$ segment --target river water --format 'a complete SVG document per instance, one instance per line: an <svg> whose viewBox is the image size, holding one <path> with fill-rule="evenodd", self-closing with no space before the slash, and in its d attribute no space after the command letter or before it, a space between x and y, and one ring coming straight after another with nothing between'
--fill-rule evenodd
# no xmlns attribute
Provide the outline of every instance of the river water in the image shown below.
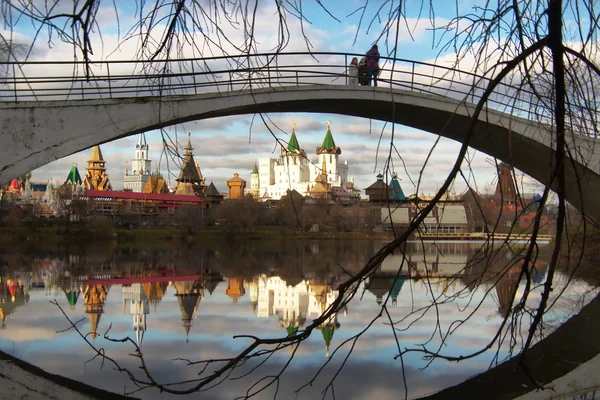
<svg viewBox="0 0 600 400"><path fill-rule="evenodd" d="M294 241L244 241L224 243L202 242L186 248L145 248L113 244L24 253L6 250L0 257L0 298L3 321L0 333L0 349L45 369L119 394L137 389L125 373L116 371L113 364L95 357L94 346L142 379L139 358L132 357L137 342L149 372L160 384L196 380L204 365L187 365L187 360L222 360L237 356L252 340L233 336L241 334L273 339L299 333L333 303L340 283L360 270L383 243L376 241ZM291 398L299 388L298 398L321 397L323 389L331 399L331 382L337 398L364 398L395 399L405 395L402 360L409 397L420 396L459 383L510 355L510 339L481 355L458 363L437 359L432 362L416 351L397 359L398 348L423 348L449 356L465 356L487 345L507 315L510 319L513 294L520 298L525 284L518 280L519 258L509 251L498 252L490 262L482 262L480 243L410 243L404 252L408 260L399 278L396 272L403 259L399 252L387 258L374 274L358 287L355 298L314 330L312 335L301 343L278 383L278 398ZM274 353L264 364L246 376L264 357L239 366L217 386L193 398L230 399L245 395L251 386L265 376L277 375L292 356L292 346ZM585 282L573 281L545 319L548 329L558 325L581 307L590 288ZM534 286L545 281L547 264L540 255L531 276ZM152 399L177 397L148 388L133 396ZM383 304L388 311L354 342L354 338L380 313ZM540 287L532 292L527 304L534 308L539 301ZM275 385L258 394L257 398L273 398ZM62 311L75 323L89 344L72 328ZM223 365L216 361L209 364L205 374ZM340 374L336 374L353 344L352 351ZM131 338L131 343L112 342L105 337L116 339ZM191 382L171 387L184 390L195 384ZM557 288L568 279L557 274ZM395 334L388 321L397 322ZM316 376L312 386L304 386Z"/></svg>

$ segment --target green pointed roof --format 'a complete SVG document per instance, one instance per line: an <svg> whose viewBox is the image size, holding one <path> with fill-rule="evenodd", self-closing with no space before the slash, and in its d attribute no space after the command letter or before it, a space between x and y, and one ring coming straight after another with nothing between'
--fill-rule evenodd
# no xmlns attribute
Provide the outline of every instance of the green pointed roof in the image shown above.
<svg viewBox="0 0 600 400"><path fill-rule="evenodd" d="M298 328L292 325L291 325L286 328L286 333L287 331L288 337L290 337L296 335Z"/></svg>
<svg viewBox="0 0 600 400"><path fill-rule="evenodd" d="M329 150L335 149L336 147L331 131L329 125L324 139L322 144L322 148Z"/></svg>
<svg viewBox="0 0 600 400"><path fill-rule="evenodd" d="M401 201L406 199L406 197L401 187L398 179L396 175L394 175L391 181L389 187L393 190L390 192L389 199L392 200L399 200Z"/></svg>
<svg viewBox="0 0 600 400"><path fill-rule="evenodd" d="M70 290L72 291L64 291L65 294L68 301L69 306L74 307L76 304L78 299L79 293L79 291L74 291Z"/></svg>
<svg viewBox="0 0 600 400"><path fill-rule="evenodd" d="M330 324L323 326L321 329L322 334L326 347L326 356L329 357L329 350L331 341L335 330L335 326L333 325L328 325Z"/></svg>
<svg viewBox="0 0 600 400"><path fill-rule="evenodd" d="M254 166L252 172L252 174L259 174L256 162L255 161Z"/></svg>
<svg viewBox="0 0 600 400"><path fill-rule="evenodd" d="M82 180L80 176L79 172L77 168L77 164L73 164L71 168L65 181L65 183L78 184L82 184Z"/></svg>
<svg viewBox="0 0 600 400"><path fill-rule="evenodd" d="M291 152L298 151L300 151L300 147L295 133L295 128L294 130L293 128L292 133L290 140L288 144L287 150Z"/></svg>

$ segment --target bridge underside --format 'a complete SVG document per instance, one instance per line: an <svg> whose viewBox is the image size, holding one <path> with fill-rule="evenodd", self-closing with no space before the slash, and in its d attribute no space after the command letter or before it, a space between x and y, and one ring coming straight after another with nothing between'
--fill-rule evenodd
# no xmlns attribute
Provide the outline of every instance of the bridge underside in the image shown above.
<svg viewBox="0 0 600 400"><path fill-rule="evenodd" d="M0 103L2 130L0 134L0 183L5 183L17 176L55 160L98 144L146 131L189 121L218 117L263 112L300 112L333 113L374 119L401 124L463 142L471 122L473 107L451 99L383 88L318 85L313 86L276 88L172 97L46 102ZM474 134L468 143L471 147L508 163L543 183L547 182L554 162L551 133L529 121L494 111L488 110L476 125ZM599 156L594 153L595 141L577 138L569 140L576 150L574 158L569 160L566 171L568 186L566 196L571 203L594 220L600 219L600 206L596 193L600 193Z"/></svg>

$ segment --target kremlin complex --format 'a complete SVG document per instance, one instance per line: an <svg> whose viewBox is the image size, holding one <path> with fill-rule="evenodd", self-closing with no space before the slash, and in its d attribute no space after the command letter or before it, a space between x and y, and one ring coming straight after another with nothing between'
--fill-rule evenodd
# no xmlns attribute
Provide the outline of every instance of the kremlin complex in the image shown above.
<svg viewBox="0 0 600 400"><path fill-rule="evenodd" d="M178 209L224 209L220 211L201 212L202 224L235 224L241 213L231 211L236 207L256 214L253 220L268 225L288 225L298 231L365 231L407 227L420 209L432 199L423 195L405 195L398 177L394 174L388 177L378 174L375 182L365 189L369 201L361 200L360 192L349 177L349 162L340 160L342 150L335 142L329 120L322 144L314 150L317 157L313 162L300 144L293 123L289 142L282 146L278 158L260 158L254 165L249 177L249 184L237 173L225 182L229 192L221 193L213 182L209 183L193 153L191 138L184 146L175 186L171 187L157 169L153 172L145 133L140 134L134 149L134 159L125 164L123 179L124 190L115 190L107 173L106 161L98 144L91 149L83 179L75 163L70 169L63 184L55 188L52 182L36 183L31 180L31 174L15 179L8 185L0 189L0 212L5 204L9 206L39 206L41 215L67 215L74 200L84 201L86 205L85 215L110 215L113 219L135 215L153 219L146 222L152 224L156 216L175 215ZM458 196L453 187L442 198L422 223L421 233L438 237L488 231L489 223L499 216L502 220L499 229L510 228L516 219L523 230L531 226L536 213L539 196L526 199L518 192L513 169L509 164L499 163L495 194L483 195L470 191ZM260 207L268 209L289 208L287 218L276 212L257 211ZM546 215L541 224L549 229L549 221ZM248 220L240 223L247 228ZM319 217L319 210L327 212ZM337 204L335 211L328 209Z"/></svg>
<svg viewBox="0 0 600 400"><path fill-rule="evenodd" d="M307 198L321 198L339 201L344 200L360 200L360 193L348 179L348 162L340 163L339 156L342 150L336 145L328 121L328 128L322 145L315 149L319 159L313 165L299 144L294 125L287 147L282 147L279 158L262 158L255 164L249 177L250 185L236 173L226 182L228 193L220 193L213 182L207 183L198 163L194 158L191 140L185 146L180 168L175 187L169 187L164 177L158 171L152 172L152 162L149 158L149 147L144 133L140 134L134 150L135 158L125 165L123 180L124 188L121 192L114 189L107 172L106 162L99 145L94 146L91 151L83 177L74 163L62 186L69 185L71 194L76 197L127 199L131 200L148 199L167 200L165 196L141 196L134 194L185 196L172 198L172 204L188 204L197 203L207 208L222 203L224 199L240 199L251 195L256 201L279 200L291 190ZM51 209L54 205L56 187L52 181L45 183L33 183L30 173L14 180L0 191L4 198L11 200L31 201L40 200Z"/></svg>

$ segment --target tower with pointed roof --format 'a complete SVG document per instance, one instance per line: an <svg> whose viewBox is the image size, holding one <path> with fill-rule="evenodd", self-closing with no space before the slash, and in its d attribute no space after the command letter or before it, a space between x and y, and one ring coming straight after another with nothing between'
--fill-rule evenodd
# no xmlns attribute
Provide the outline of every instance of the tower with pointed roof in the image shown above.
<svg viewBox="0 0 600 400"><path fill-rule="evenodd" d="M73 163L71 167L63 185L69 185L71 188L71 193L72 197L76 197L84 194L84 189L83 182L79 173L76 163Z"/></svg>
<svg viewBox="0 0 600 400"><path fill-rule="evenodd" d="M135 149L135 158L131 162L131 172L129 172L126 164L124 176L124 187L135 192L142 192L151 174L151 161L148 157L149 148L146 140L145 133L140 133Z"/></svg>
<svg viewBox="0 0 600 400"><path fill-rule="evenodd" d="M315 182L313 186L310 191L310 195L314 198L329 199L332 197L331 185L328 180L327 167L327 163L324 157L322 161L321 173L316 177Z"/></svg>
<svg viewBox="0 0 600 400"><path fill-rule="evenodd" d="M336 146L331 130L331 121L327 121L327 130L321 146L317 147L316 152L318 156L318 162L313 168L312 175L314 180L316 176L326 171L328 182L330 185L339 187L345 185L348 181L348 164L340 164L339 159L339 155L342 153L340 147ZM327 165L327 170L323 171L319 168L325 161Z"/></svg>
<svg viewBox="0 0 600 400"><path fill-rule="evenodd" d="M392 201L398 201L400 202L406 200L406 196L403 191L400 184L399 179L396 173L395 172L392 176L392 180L390 182L389 187L391 190L391 194L390 192L389 199Z"/></svg>
<svg viewBox="0 0 600 400"><path fill-rule="evenodd" d="M78 185L82 185L83 182L80 176L80 174L77 167L77 163L73 163L64 183L65 184Z"/></svg>
<svg viewBox="0 0 600 400"><path fill-rule="evenodd" d="M377 181L365 189L365 193L369 196L369 202L384 202L388 201L392 192L392 188L384 181L384 177L380 172L377 177Z"/></svg>
<svg viewBox="0 0 600 400"><path fill-rule="evenodd" d="M104 159L99 145L95 145L92 149L84 180L84 186L86 190L93 190L108 191L112 190L112 187L106 171L106 162Z"/></svg>
<svg viewBox="0 0 600 400"><path fill-rule="evenodd" d="M177 186L175 194L180 195L194 195L198 196L202 195L206 187L205 180L196 161L194 160L193 149L190 138L184 149L185 150L184 157L179 175L177 179Z"/></svg>
<svg viewBox="0 0 600 400"><path fill-rule="evenodd" d="M260 173L259 181L260 185L258 192L261 198L279 199L286 194L288 190L295 190L304 195L307 194L306 190L310 177L310 163L305 152L300 145L296 135L295 129L296 125L292 123L292 131L287 145L281 147L279 159L263 158L259 159Z"/></svg>
<svg viewBox="0 0 600 400"><path fill-rule="evenodd" d="M509 163L501 162L498 166L498 178L494 196L496 199L497 204L501 205L502 208L512 209L516 209L523 206L520 197L517 191L514 175L514 168Z"/></svg>
<svg viewBox="0 0 600 400"><path fill-rule="evenodd" d="M256 162L255 161L253 169L250 176L250 187L247 191L247 193L251 195L257 200L260 198L260 179L258 167Z"/></svg>

